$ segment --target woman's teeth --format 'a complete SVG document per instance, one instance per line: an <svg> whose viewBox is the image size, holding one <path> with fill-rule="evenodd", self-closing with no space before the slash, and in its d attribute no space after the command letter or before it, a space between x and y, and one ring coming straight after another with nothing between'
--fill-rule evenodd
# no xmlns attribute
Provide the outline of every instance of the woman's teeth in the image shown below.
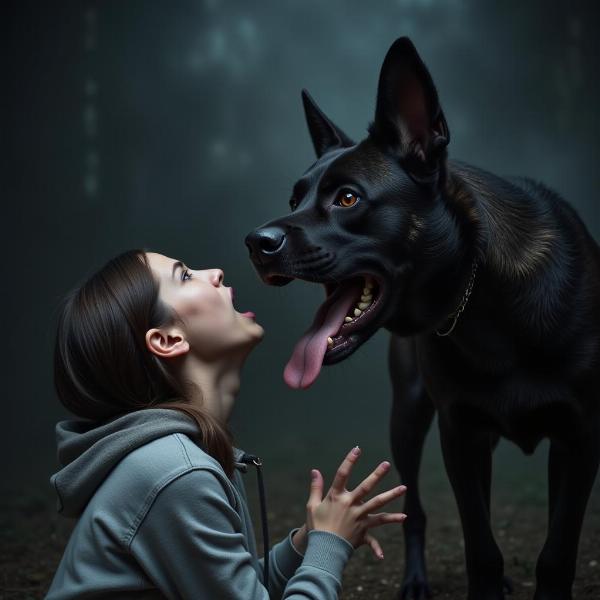
<svg viewBox="0 0 600 600"><path fill-rule="evenodd" d="M374 286L373 281L367 278L360 300L353 309L352 316L346 316L343 322L348 323L352 322L355 318L360 316L366 308L367 309L371 304L373 299L372 291ZM328 336L327 340L329 349L333 346L333 338Z"/></svg>

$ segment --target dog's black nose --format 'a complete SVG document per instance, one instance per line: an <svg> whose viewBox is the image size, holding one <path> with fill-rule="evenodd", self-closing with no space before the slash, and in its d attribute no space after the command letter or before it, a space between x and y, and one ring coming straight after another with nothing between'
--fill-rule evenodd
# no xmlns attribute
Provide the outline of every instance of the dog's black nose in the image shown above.
<svg viewBox="0 0 600 600"><path fill-rule="evenodd" d="M250 255L256 258L277 253L283 247L285 240L285 233L281 228L274 226L259 228L248 234L245 239L245 243L249 249Z"/></svg>

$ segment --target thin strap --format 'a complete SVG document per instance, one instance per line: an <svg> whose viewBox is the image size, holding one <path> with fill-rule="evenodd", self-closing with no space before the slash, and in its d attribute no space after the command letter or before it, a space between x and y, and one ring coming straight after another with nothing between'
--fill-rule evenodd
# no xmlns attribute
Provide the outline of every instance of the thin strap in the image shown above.
<svg viewBox="0 0 600 600"><path fill-rule="evenodd" d="M262 462L260 458L254 455L244 453L240 459L241 463L254 464L256 467L261 514L264 552L264 575L263 579L265 588L269 591L269 540L267 516L263 477L261 468Z"/></svg>

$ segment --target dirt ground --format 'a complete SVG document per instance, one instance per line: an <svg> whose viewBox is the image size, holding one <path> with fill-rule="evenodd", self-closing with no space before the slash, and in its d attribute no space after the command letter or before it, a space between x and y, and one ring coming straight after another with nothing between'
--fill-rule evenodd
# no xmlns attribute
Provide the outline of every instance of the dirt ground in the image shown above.
<svg viewBox="0 0 600 600"><path fill-rule="evenodd" d="M48 587L72 527L72 522L57 515L49 488L18 490L3 495L1 508L0 583L0 600L42 598ZM535 560L544 540L546 524L546 494L538 482L519 481L517 485L508 477L502 485L494 485L492 511L495 534L504 555L506 573L514 582L513 600L525 600L533 597ZM441 476L430 478L423 487L424 503L429 516L427 555L430 583L435 599L460 599L465 597L466 589L462 536L454 500L445 479ZM396 524L377 529L375 533L384 548L385 560L376 560L366 547L358 548L344 572L342 599L392 599L399 591L403 566L403 548L401 526ZM265 473L268 497L269 519L272 543L282 538L292 528L303 523L303 504L297 500L305 496L307 488L304 472L281 470L274 465ZM577 575L574 587L574 599L600 599L600 487L597 483L589 505L580 545ZM252 475L246 482L260 548L260 526L255 479ZM400 510L399 505L387 509Z"/></svg>

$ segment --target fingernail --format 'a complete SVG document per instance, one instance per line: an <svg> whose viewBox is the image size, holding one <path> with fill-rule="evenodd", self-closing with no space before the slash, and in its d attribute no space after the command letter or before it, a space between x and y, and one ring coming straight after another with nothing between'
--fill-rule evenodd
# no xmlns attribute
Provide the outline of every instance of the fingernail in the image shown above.
<svg viewBox="0 0 600 600"><path fill-rule="evenodd" d="M383 468L388 469L386 468L390 467L390 463L387 461L383 461L381 465Z"/></svg>
<svg viewBox="0 0 600 600"><path fill-rule="evenodd" d="M314 469L312 469L311 472L311 479L314 480L317 478L317 471Z"/></svg>
<svg viewBox="0 0 600 600"><path fill-rule="evenodd" d="M406 513L405 515L404 513L401 517L401 520L404 521L407 517Z"/></svg>
<svg viewBox="0 0 600 600"><path fill-rule="evenodd" d="M360 450L361 451L358 445L352 449L352 453L355 455L356 455L360 454Z"/></svg>
<svg viewBox="0 0 600 600"><path fill-rule="evenodd" d="M384 555L385 554L381 553L378 555L379 559L384 559Z"/></svg>

